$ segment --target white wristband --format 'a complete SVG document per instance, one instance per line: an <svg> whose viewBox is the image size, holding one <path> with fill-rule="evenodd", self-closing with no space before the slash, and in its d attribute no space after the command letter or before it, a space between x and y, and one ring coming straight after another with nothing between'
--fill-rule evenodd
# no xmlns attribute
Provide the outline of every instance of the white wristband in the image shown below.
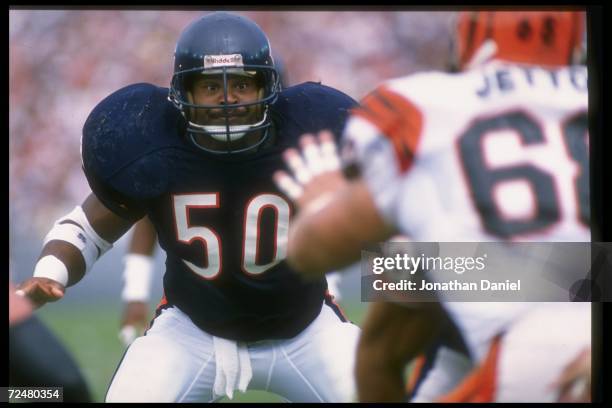
<svg viewBox="0 0 612 408"><path fill-rule="evenodd" d="M33 276L36 277L48 278L60 283L65 287L67 286L69 276L67 268L65 264L61 260L56 257L52 255L48 255L41 258L37 263L35 267Z"/></svg>
<svg viewBox="0 0 612 408"><path fill-rule="evenodd" d="M153 257L137 254L129 254L124 257L125 268L123 273L124 285L122 293L122 299L124 302L139 301L145 302L149 300L150 294L152 273L154 264Z"/></svg>
<svg viewBox="0 0 612 408"><path fill-rule="evenodd" d="M126 347L130 345L135 339L138 335L136 328L132 325L126 325L120 330L119 334L119 338L121 341Z"/></svg>

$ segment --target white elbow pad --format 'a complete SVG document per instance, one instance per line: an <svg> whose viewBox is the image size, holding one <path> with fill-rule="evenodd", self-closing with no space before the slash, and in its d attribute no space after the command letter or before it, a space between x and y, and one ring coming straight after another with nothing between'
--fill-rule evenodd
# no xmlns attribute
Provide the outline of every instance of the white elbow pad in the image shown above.
<svg viewBox="0 0 612 408"><path fill-rule="evenodd" d="M77 206L73 211L56 221L53 227L46 236L43 243L43 247L49 242L53 240L61 240L69 243L76 247L82 253L86 266L86 272L89 270L95 261L112 247L112 244L101 238L95 231L90 224L81 206Z"/></svg>

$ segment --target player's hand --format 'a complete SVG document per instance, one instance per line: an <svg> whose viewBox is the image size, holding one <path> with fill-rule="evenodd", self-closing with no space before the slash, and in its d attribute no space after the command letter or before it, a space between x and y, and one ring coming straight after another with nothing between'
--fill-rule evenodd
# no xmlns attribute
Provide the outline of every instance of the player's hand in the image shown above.
<svg viewBox="0 0 612 408"><path fill-rule="evenodd" d="M324 200L331 194L347 183L340 170L340 162L332 133L327 130L322 130L316 137L311 134L304 134L300 139L301 150L293 148L288 149L282 154L285 161L292 174L282 171L277 171L274 175L274 180L279 189L295 202L300 209L313 204L319 200Z"/></svg>
<svg viewBox="0 0 612 408"><path fill-rule="evenodd" d="M149 318L148 313L148 306L147 302L134 301L130 302L126 302L121 322L121 329L119 335L119 337L125 346L129 346L135 338L142 335L146 326L148 325Z"/></svg>
<svg viewBox="0 0 612 408"><path fill-rule="evenodd" d="M557 402L591 402L591 351L590 347L581 352L571 363L567 365L557 380L551 385L559 391Z"/></svg>
<svg viewBox="0 0 612 408"><path fill-rule="evenodd" d="M60 283L49 278L33 277L20 284L15 293L20 296L25 296L31 300L35 308L38 308L48 302L54 302L62 298L65 292L65 287Z"/></svg>

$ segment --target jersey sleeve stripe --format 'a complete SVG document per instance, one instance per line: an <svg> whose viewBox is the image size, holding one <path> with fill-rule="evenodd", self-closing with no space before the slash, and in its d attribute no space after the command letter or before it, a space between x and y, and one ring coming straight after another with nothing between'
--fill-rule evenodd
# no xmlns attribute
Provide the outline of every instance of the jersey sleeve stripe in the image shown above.
<svg viewBox="0 0 612 408"><path fill-rule="evenodd" d="M406 393L409 395L414 396L414 392L416 388L417 382L422 373L424 367L426 362L426 358L424 354L419 354L415 359L414 363L413 368L406 384Z"/></svg>
<svg viewBox="0 0 612 408"><path fill-rule="evenodd" d="M404 97L384 87L380 88L366 96L361 102L361 106L353 111L354 115L359 116L370 122L380 130L383 136L389 139L392 143L398 159L401 172L404 172L410 168L417 150L421 136L423 124L423 115L414 104Z"/></svg>
<svg viewBox="0 0 612 408"><path fill-rule="evenodd" d="M392 125L392 122L396 120L397 113L384 102L380 98L378 94L375 92L366 97L362 102L362 106L355 109L354 113L359 116L361 116L373 123L382 130L386 129Z"/></svg>

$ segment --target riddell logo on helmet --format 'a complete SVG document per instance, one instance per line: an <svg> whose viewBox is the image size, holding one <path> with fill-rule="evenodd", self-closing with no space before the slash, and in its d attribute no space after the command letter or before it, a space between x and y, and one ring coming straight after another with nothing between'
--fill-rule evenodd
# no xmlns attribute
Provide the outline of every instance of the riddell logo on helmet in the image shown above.
<svg viewBox="0 0 612 408"><path fill-rule="evenodd" d="M238 66L242 67L244 65L243 63L242 54L231 54L229 55L206 55L204 58L204 68L211 68L225 66Z"/></svg>

